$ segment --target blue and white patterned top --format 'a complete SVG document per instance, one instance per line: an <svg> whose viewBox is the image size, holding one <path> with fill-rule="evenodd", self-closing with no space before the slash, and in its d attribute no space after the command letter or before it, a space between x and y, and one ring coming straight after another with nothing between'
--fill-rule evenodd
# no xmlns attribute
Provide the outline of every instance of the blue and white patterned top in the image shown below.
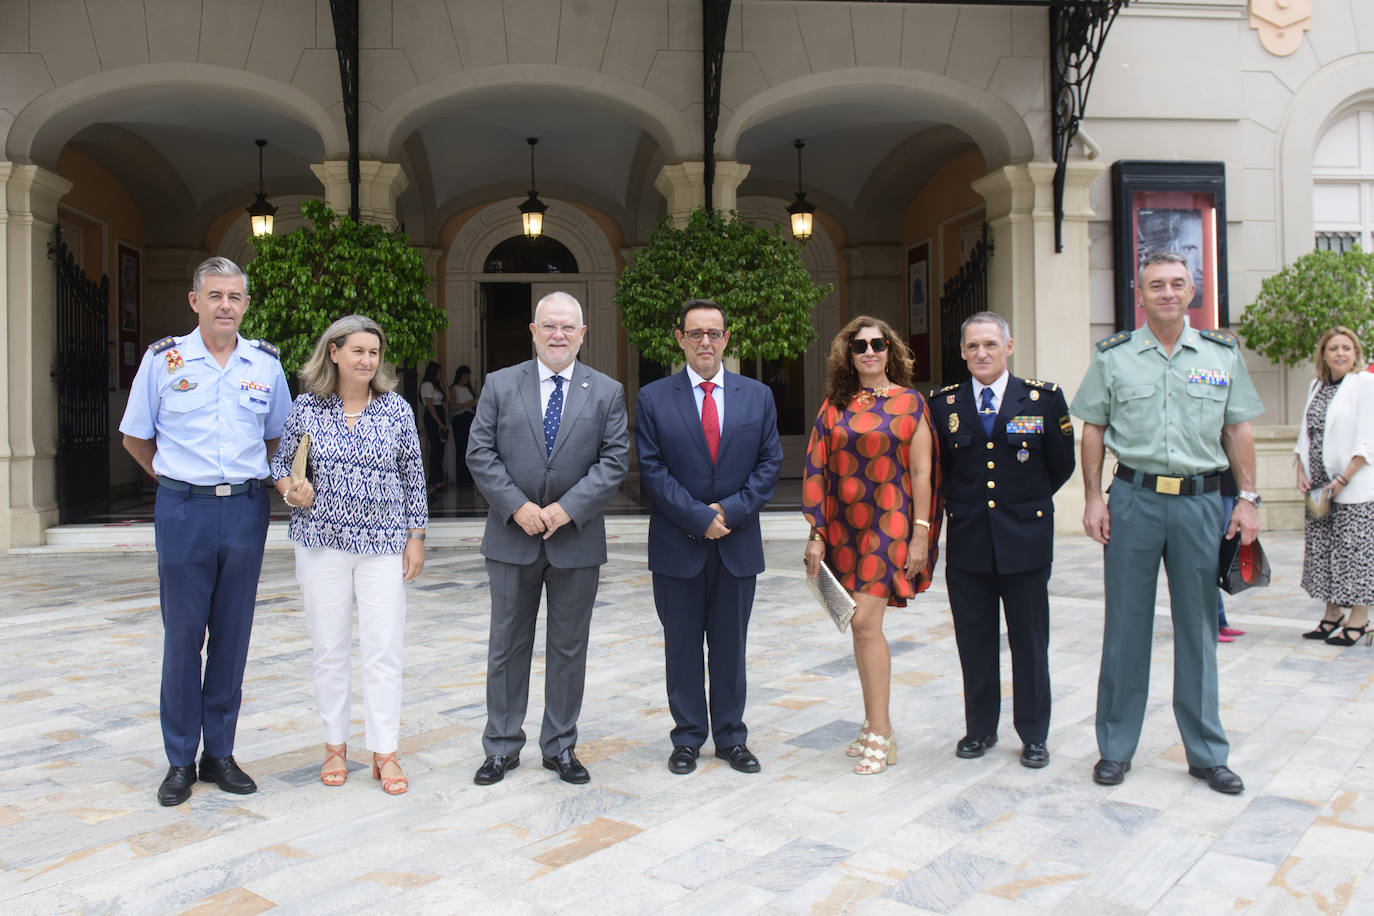
<svg viewBox="0 0 1374 916"><path fill-rule="evenodd" d="M421 451L411 406L393 391L370 402L350 432L344 417L342 400L336 393L322 399L308 393L297 396L286 422L279 447L270 465L275 480L289 477L291 466L302 432L311 435L310 477L316 496L311 508L293 508L289 528L290 539L310 548L331 548L355 554L403 553L410 530L428 527L427 495Z"/></svg>

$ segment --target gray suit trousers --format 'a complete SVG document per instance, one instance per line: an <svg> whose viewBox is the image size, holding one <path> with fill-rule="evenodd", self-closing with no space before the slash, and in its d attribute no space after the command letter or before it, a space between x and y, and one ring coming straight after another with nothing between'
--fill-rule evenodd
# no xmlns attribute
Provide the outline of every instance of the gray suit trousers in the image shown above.
<svg viewBox="0 0 1374 916"><path fill-rule="evenodd" d="M527 739L523 727L528 702L531 665L541 593L547 593L545 704L540 741L541 754L548 758L577 743L577 720L583 699L590 619L599 584L600 565L559 569L550 565L542 543L537 558L529 565L517 565L486 559L492 606L488 653L487 696L488 720L482 737L485 755L510 755L519 752Z"/></svg>

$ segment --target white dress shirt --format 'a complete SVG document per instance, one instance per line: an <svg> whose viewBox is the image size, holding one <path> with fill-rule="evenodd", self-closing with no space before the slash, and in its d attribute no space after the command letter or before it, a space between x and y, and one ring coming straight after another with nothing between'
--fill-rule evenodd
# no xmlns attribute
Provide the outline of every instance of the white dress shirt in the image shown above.
<svg viewBox="0 0 1374 916"><path fill-rule="evenodd" d="M719 367L714 377L710 379L705 379L701 376L689 365L686 369L693 390L694 400L699 418L701 417L703 400L706 392L699 385L704 381L714 382L715 386L712 392L712 397L716 405L719 430L723 432L724 428L724 378L725 372L723 365Z"/></svg>
<svg viewBox="0 0 1374 916"><path fill-rule="evenodd" d="M1005 370L991 385L984 385L976 379L972 379L975 407L981 407L982 392L984 388L989 388L993 391L992 408L995 414L999 411L1003 400L1009 377L1009 370Z"/></svg>
<svg viewBox="0 0 1374 916"><path fill-rule="evenodd" d="M564 378L563 391L563 401L560 413L560 422L562 413L566 411L568 396L573 377L573 371L576 361L572 363L561 372L556 373L540 360L536 359L540 380L540 412L543 417L547 412L549 400L555 389L555 384L552 380L555 374L559 375Z"/></svg>

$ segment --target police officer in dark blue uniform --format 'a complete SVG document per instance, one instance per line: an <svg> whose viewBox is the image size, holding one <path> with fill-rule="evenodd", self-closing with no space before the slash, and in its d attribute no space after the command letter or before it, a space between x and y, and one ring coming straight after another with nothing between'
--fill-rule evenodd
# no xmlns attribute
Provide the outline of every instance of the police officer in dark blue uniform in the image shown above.
<svg viewBox="0 0 1374 916"><path fill-rule="evenodd" d="M999 601L1005 612L1013 671L1014 725L1023 743L1021 763L1034 769L1048 764L1047 738L1051 700L1048 666L1049 606L1047 589L1051 567L1054 528L1052 496L1072 474L1075 466L1073 430L1064 396L1054 383L1011 377L1006 364L1015 347L1005 320L993 312L978 312L963 323L960 344L973 379L932 393L929 401L940 445L946 516L946 578L963 674L967 733L955 748L960 758L977 758L996 743L1000 712Z"/></svg>
<svg viewBox="0 0 1374 916"><path fill-rule="evenodd" d="M176 805L188 800L197 777L196 752L204 740L198 778L235 794L252 794L257 786L232 758L242 685L269 516L268 460L282 432L291 398L275 346L241 338L237 332L249 300L246 275L232 261L217 257L204 261L195 272L188 303L199 319L198 328L186 336L164 338L148 348L133 383L120 429L126 449L157 482L155 528L164 637L160 717L169 770L157 793L161 805ZM200 650L206 646L203 675Z"/></svg>

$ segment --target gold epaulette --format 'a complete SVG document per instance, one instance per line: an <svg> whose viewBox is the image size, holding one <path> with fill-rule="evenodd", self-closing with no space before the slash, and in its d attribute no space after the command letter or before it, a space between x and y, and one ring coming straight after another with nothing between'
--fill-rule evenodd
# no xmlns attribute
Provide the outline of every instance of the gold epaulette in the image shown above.
<svg viewBox="0 0 1374 916"><path fill-rule="evenodd" d="M158 354L177 345L177 340L175 336L167 336L151 344L149 348L154 354Z"/></svg>
<svg viewBox="0 0 1374 916"><path fill-rule="evenodd" d="M1238 342L1235 337L1227 333L1211 329L1198 329L1199 335L1207 339L1230 348L1234 348L1238 346Z"/></svg>
<svg viewBox="0 0 1374 916"><path fill-rule="evenodd" d="M1120 331L1111 336L1098 341L1095 346L1099 352L1103 352L1128 341L1131 337L1131 332L1125 331Z"/></svg>
<svg viewBox="0 0 1374 916"><path fill-rule="evenodd" d="M1057 383L1037 379L1025 378L1021 380L1027 386L1042 389L1048 391L1054 391L1057 387Z"/></svg>
<svg viewBox="0 0 1374 916"><path fill-rule="evenodd" d="M251 345L267 353L273 357L279 359L280 357L280 352L278 348L269 342L258 339L251 341Z"/></svg>

